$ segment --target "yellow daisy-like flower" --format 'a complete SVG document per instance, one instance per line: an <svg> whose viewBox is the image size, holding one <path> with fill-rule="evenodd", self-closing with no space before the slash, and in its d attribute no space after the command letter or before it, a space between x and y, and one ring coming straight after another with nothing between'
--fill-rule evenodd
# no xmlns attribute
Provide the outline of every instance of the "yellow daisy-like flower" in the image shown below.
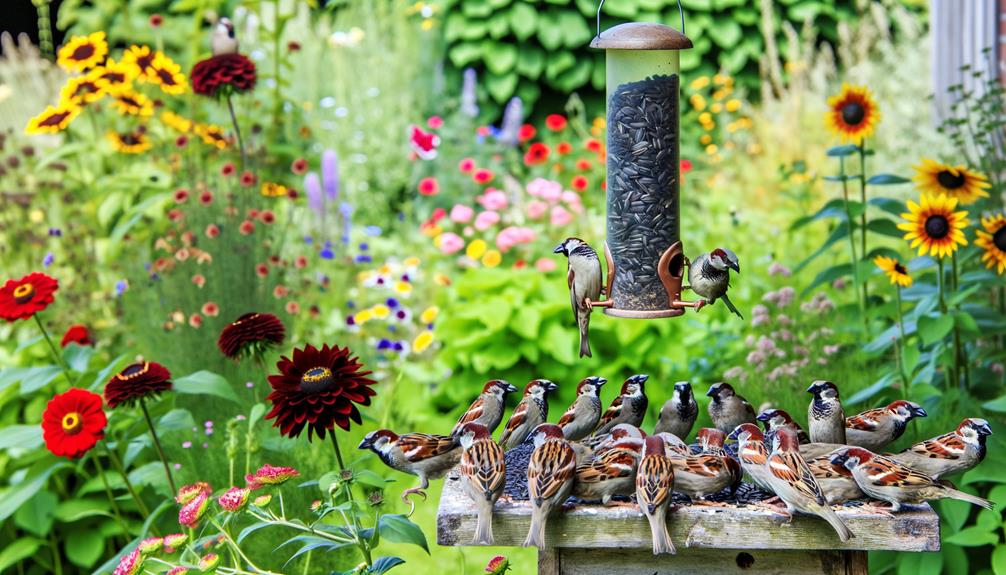
<svg viewBox="0 0 1006 575"><path fill-rule="evenodd" d="M850 142L860 144L864 138L871 136L880 120L881 115L869 89L866 87L843 84L842 91L838 94L828 99L829 110L825 116L825 123L829 130L838 135L843 143Z"/></svg>
<svg viewBox="0 0 1006 575"><path fill-rule="evenodd" d="M410 256L403 261L403 265L407 268L415 268L419 266L421 262L420 258L414 256Z"/></svg>
<svg viewBox="0 0 1006 575"><path fill-rule="evenodd" d="M466 249L466 256L474 260L480 259L486 251L488 246L484 240L480 239L476 239L469 243Z"/></svg>
<svg viewBox="0 0 1006 575"><path fill-rule="evenodd" d="M168 110L164 110L160 115L160 119L164 124L181 133L189 133L193 128L194 123L190 120Z"/></svg>
<svg viewBox="0 0 1006 575"><path fill-rule="evenodd" d="M91 103L100 99L105 95L106 91L101 82L97 80L91 79L90 74L86 75L69 78L61 90L60 97L60 102L78 106Z"/></svg>
<svg viewBox="0 0 1006 575"><path fill-rule="evenodd" d="M701 113L706 107L706 101L704 97L700 94L694 94L688 99L693 108Z"/></svg>
<svg viewBox="0 0 1006 575"><path fill-rule="evenodd" d="M425 309L420 315L420 321L425 324L429 324L434 322L437 318L439 314L440 310L437 306L432 306Z"/></svg>
<svg viewBox="0 0 1006 575"><path fill-rule="evenodd" d="M112 131L107 135L112 144L113 149L121 153L130 154L138 154L146 151L151 148L151 143L148 137L143 133L138 131L121 133Z"/></svg>
<svg viewBox="0 0 1006 575"><path fill-rule="evenodd" d="M374 318L373 312L370 310L362 310L354 316L355 323L359 324L366 323Z"/></svg>
<svg viewBox="0 0 1006 575"><path fill-rule="evenodd" d="M82 72L103 62L108 52L108 46L104 31L99 31L86 36L73 36L60 48L57 58L58 65L65 70L72 72Z"/></svg>
<svg viewBox="0 0 1006 575"><path fill-rule="evenodd" d="M976 245L983 249L982 260L989 269L995 268L998 274L1002 275L1006 270L1006 217L1002 213L982 218L981 222L984 230L977 230L977 236Z"/></svg>
<svg viewBox="0 0 1006 575"><path fill-rule="evenodd" d="M424 330L414 340L412 346L413 350L417 353L423 353L433 343L434 339L432 331Z"/></svg>
<svg viewBox="0 0 1006 575"><path fill-rule="evenodd" d="M742 104L740 100L736 99L732 99L726 102L725 107L727 111L732 113L737 111L741 108Z"/></svg>
<svg viewBox="0 0 1006 575"><path fill-rule="evenodd" d="M492 268L497 266L501 263L502 259L501 253L496 250L488 250L483 256L481 260L483 265L487 267Z"/></svg>
<svg viewBox="0 0 1006 575"><path fill-rule="evenodd" d="M122 65L131 69L133 77L142 82L152 81L153 75L152 65L159 52L154 51L148 46L132 45L124 53L121 61Z"/></svg>
<svg viewBox="0 0 1006 575"><path fill-rule="evenodd" d="M80 113L81 109L79 105L71 102L62 102L56 107L50 105L41 113L30 120L25 130L26 134L38 134L57 133L65 129L76 116Z"/></svg>
<svg viewBox="0 0 1006 575"><path fill-rule="evenodd" d="M380 304L372 307L371 310L375 318L380 319L384 319L388 317L390 313L390 308L386 305Z"/></svg>
<svg viewBox="0 0 1006 575"><path fill-rule="evenodd" d="M442 286L451 286L452 282L449 276L440 272L434 273L434 281L437 285Z"/></svg>
<svg viewBox="0 0 1006 575"><path fill-rule="evenodd" d="M118 89L112 93L112 106L120 113L124 115L131 115L135 116L148 117L153 115L153 102L143 94L128 87Z"/></svg>
<svg viewBox="0 0 1006 575"><path fill-rule="evenodd" d="M176 95L184 93L187 89L187 81L185 77L181 72L180 66L168 57L162 53L157 52L147 74L149 80L153 83L158 84L163 91L168 94Z"/></svg>
<svg viewBox="0 0 1006 575"><path fill-rule="evenodd" d="M919 188L923 193L934 194L944 194L958 199L962 205L969 205L975 203L980 198L990 196L986 190L992 186L984 174L968 169L965 165L951 166L924 157L921 164L914 167L916 174L913 178Z"/></svg>
<svg viewBox="0 0 1006 575"><path fill-rule="evenodd" d="M710 80L708 76L700 76L691 82L690 86L692 90L700 90L705 88L710 85Z"/></svg>
<svg viewBox="0 0 1006 575"><path fill-rule="evenodd" d="M928 253L940 258L953 254L959 246L968 244L963 231L969 223L966 211L954 211L958 203L956 198L941 194L937 196L922 195L919 205L909 199L907 205L909 212L901 214L906 221L898 224L898 228L906 232L904 239L909 240L913 249L918 247L920 256Z"/></svg>
<svg viewBox="0 0 1006 575"><path fill-rule="evenodd" d="M714 114L718 114L722 112L723 110L723 105L717 102L710 106L710 112Z"/></svg>
<svg viewBox="0 0 1006 575"><path fill-rule="evenodd" d="M229 142L222 128L216 125L204 124L196 124L194 128L195 135L199 135L203 142L222 150L228 147Z"/></svg>
<svg viewBox="0 0 1006 575"><path fill-rule="evenodd" d="M272 182L263 182L261 189L261 195L268 197L284 197L288 195L288 189L281 184Z"/></svg>
<svg viewBox="0 0 1006 575"><path fill-rule="evenodd" d="M93 68L88 74L89 77L98 82L105 88L109 90L127 86L136 78L137 74L135 66L131 66L123 62L118 63L109 57L103 65Z"/></svg>
<svg viewBox="0 0 1006 575"><path fill-rule="evenodd" d="M904 265L896 259L884 256L878 256L874 258L874 262L890 279L892 285L896 284L902 287L907 287L911 286L913 281Z"/></svg>
<svg viewBox="0 0 1006 575"><path fill-rule="evenodd" d="M395 285L395 289L396 293L403 295L408 295L412 293L413 287L411 283L404 281L398 281Z"/></svg>

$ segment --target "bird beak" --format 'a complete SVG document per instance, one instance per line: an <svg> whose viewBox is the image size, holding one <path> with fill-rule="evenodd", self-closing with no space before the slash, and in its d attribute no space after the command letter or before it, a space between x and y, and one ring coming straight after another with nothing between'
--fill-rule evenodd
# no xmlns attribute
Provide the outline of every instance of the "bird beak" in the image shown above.
<svg viewBox="0 0 1006 575"><path fill-rule="evenodd" d="M737 440L739 434L740 428L739 426L733 430L727 437L727 439L732 440Z"/></svg>
<svg viewBox="0 0 1006 575"><path fill-rule="evenodd" d="M707 390L706 396L711 397L715 399L718 397L719 389L719 387L714 385Z"/></svg>
<svg viewBox="0 0 1006 575"><path fill-rule="evenodd" d="M831 458L830 462L834 465L840 466L844 467L846 461L847 461L848 457L846 453L838 453Z"/></svg>
<svg viewBox="0 0 1006 575"><path fill-rule="evenodd" d="M559 244L553 251L553 253L557 253L556 254L565 252L564 251L564 244Z"/></svg>
<svg viewBox="0 0 1006 575"><path fill-rule="evenodd" d="M767 422L770 418L769 414L766 412L761 412L756 418L758 421Z"/></svg>
<svg viewBox="0 0 1006 575"><path fill-rule="evenodd" d="M598 377L595 382L597 386L602 386L608 382L608 380L607 379L602 377Z"/></svg>
<svg viewBox="0 0 1006 575"><path fill-rule="evenodd" d="M518 389L513 385L509 383L506 383L506 385L505 389L506 393L512 393L518 391Z"/></svg>
<svg viewBox="0 0 1006 575"><path fill-rule="evenodd" d="M992 431L990 426L987 422L976 429L981 435L985 435L987 436L992 435Z"/></svg>
<svg viewBox="0 0 1006 575"><path fill-rule="evenodd" d="M370 449L373 447L373 440L369 437L365 437L361 442L357 448L361 450Z"/></svg>
<svg viewBox="0 0 1006 575"><path fill-rule="evenodd" d="M733 269L739 274L740 272L740 268L739 263L733 262L728 262L728 266Z"/></svg>
<svg viewBox="0 0 1006 575"><path fill-rule="evenodd" d="M640 374L633 377L635 383L643 384L644 383L648 380L649 376L645 374Z"/></svg>
<svg viewBox="0 0 1006 575"><path fill-rule="evenodd" d="M548 382L546 386L546 391L551 392L557 390L558 388L557 384L553 382Z"/></svg>
<svg viewBox="0 0 1006 575"><path fill-rule="evenodd" d="M927 417L927 412L921 407L913 407L912 410L913 415L917 417Z"/></svg>
<svg viewBox="0 0 1006 575"><path fill-rule="evenodd" d="M815 394L815 395L821 390L822 384L818 383L813 383L808 387L806 391L809 393Z"/></svg>

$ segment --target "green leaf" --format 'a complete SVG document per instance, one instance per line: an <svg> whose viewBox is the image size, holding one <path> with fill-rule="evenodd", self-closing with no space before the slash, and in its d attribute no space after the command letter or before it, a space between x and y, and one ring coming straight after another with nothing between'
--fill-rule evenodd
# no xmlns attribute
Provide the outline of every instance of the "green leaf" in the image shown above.
<svg viewBox="0 0 1006 575"><path fill-rule="evenodd" d="M391 569L406 562L402 559L397 557L379 557L373 562L372 566L368 569L367 573L374 575L382 575Z"/></svg>
<svg viewBox="0 0 1006 575"><path fill-rule="evenodd" d="M60 502L56 508L54 514L55 518L62 523L70 523L84 518L96 516L102 516L113 517L109 511L108 502L104 500L88 499L73 499Z"/></svg>
<svg viewBox="0 0 1006 575"><path fill-rule="evenodd" d="M100 558L104 549L105 541L101 534L98 530L86 528L72 530L67 536L64 546L67 558L75 565L86 568L92 567Z"/></svg>
<svg viewBox="0 0 1006 575"><path fill-rule="evenodd" d="M123 354L116 357L99 372L88 389L93 391L99 387L105 385L110 378L113 371L117 370L120 366L122 362L126 359L126 355Z"/></svg>
<svg viewBox="0 0 1006 575"><path fill-rule="evenodd" d="M82 346L76 343L69 343L63 350L63 359L73 371L83 373L88 370L89 362L95 351L92 346Z"/></svg>
<svg viewBox="0 0 1006 575"><path fill-rule="evenodd" d="M972 333L980 333L981 331L974 317L964 311L957 311L954 315L956 326L962 331Z"/></svg>
<svg viewBox="0 0 1006 575"><path fill-rule="evenodd" d="M887 219L875 219L867 222L867 230L877 234L900 239L904 236L904 232L898 229L897 225L894 221Z"/></svg>
<svg viewBox="0 0 1006 575"><path fill-rule="evenodd" d="M486 74L486 86L489 93L496 102L502 104L509 100L513 94L517 84L518 77L516 73L512 72L501 76L490 73Z"/></svg>
<svg viewBox="0 0 1006 575"><path fill-rule="evenodd" d="M517 47L510 43L501 43L486 41L483 49L484 57L484 61L488 70L495 74L502 75L511 71L515 66L517 59Z"/></svg>
<svg viewBox="0 0 1006 575"><path fill-rule="evenodd" d="M845 404L852 405L867 401L886 389L889 389L894 382L898 377L897 373L891 372L881 377L878 381L865 388L860 390L844 401Z"/></svg>
<svg viewBox="0 0 1006 575"><path fill-rule="evenodd" d="M890 214L900 217L901 213L906 212L906 207L903 202L888 198L879 197L868 200L868 204L877 207Z"/></svg>
<svg viewBox="0 0 1006 575"><path fill-rule="evenodd" d="M811 215L796 219L790 227L790 231L795 231L810 223L823 219L833 218L843 220L847 220L847 213L845 207L845 201L840 198L831 200L815 213Z"/></svg>
<svg viewBox="0 0 1006 575"><path fill-rule="evenodd" d="M944 538L944 542L962 546L963 547L975 547L997 543L999 539L998 533L990 531L986 528L978 526L970 526L963 529Z"/></svg>
<svg viewBox="0 0 1006 575"><path fill-rule="evenodd" d="M915 369L918 365L921 357L921 351L914 345L903 345L902 350L902 365L907 374L911 374L914 373Z"/></svg>
<svg viewBox="0 0 1006 575"><path fill-rule="evenodd" d="M996 399L988 401L982 404L983 409L1000 413L1006 413L1006 394Z"/></svg>
<svg viewBox="0 0 1006 575"><path fill-rule="evenodd" d="M830 267L818 273L814 279L802 293L808 293L817 287L823 284L830 284L838 279L852 274L853 268L852 264L846 263Z"/></svg>
<svg viewBox="0 0 1006 575"><path fill-rule="evenodd" d="M910 180L903 177L891 174L877 174L867 179L867 185L892 185L910 183Z"/></svg>
<svg viewBox="0 0 1006 575"><path fill-rule="evenodd" d="M463 68L478 60L482 57L482 43L462 42L451 47L449 51L449 57L452 63L458 68Z"/></svg>
<svg viewBox="0 0 1006 575"><path fill-rule="evenodd" d="M15 449L26 450L30 450L40 446L44 443L42 429L40 425L13 425L2 428L0 435L0 450Z"/></svg>
<svg viewBox="0 0 1006 575"><path fill-rule="evenodd" d="M236 540L238 544L242 543L244 539L256 531L263 528L273 525L272 523L262 522L257 522L259 523L254 523L244 528L239 534Z"/></svg>
<svg viewBox="0 0 1006 575"><path fill-rule="evenodd" d="M399 543L407 543L419 546L425 550L429 555L429 549L426 538L419 526L411 521L403 515L398 514L382 515L378 524L382 537L389 541Z"/></svg>
<svg viewBox="0 0 1006 575"><path fill-rule="evenodd" d="M15 564L35 554L43 542L41 540L31 537L22 537L11 543L6 543L0 551L0 572L5 572Z"/></svg>
<svg viewBox="0 0 1006 575"><path fill-rule="evenodd" d="M554 80L558 75L574 66L577 61L575 56L570 51L563 51L559 53L551 55L547 60L545 72L546 76L549 80Z"/></svg>
<svg viewBox="0 0 1006 575"><path fill-rule="evenodd" d="M56 495L47 491L39 491L18 508L14 515L14 523L22 529L40 537L44 537L48 535L54 521L54 514L58 501Z"/></svg>
<svg viewBox="0 0 1006 575"><path fill-rule="evenodd" d="M855 145L850 144L848 145L836 146L828 149L826 153L830 157L848 157L858 152L859 148Z"/></svg>
<svg viewBox="0 0 1006 575"><path fill-rule="evenodd" d="M547 50L555 50L561 47L563 42L563 33L559 25L559 19L555 13L549 12L540 12L538 18L538 27L537 36L543 47Z"/></svg>
<svg viewBox="0 0 1006 575"><path fill-rule="evenodd" d="M9 517L29 499L39 492L51 474L59 469L72 466L68 463L60 462L42 470L33 475L29 471L29 476L16 485L0 491L0 523ZM32 470L39 469L38 464Z"/></svg>
<svg viewBox="0 0 1006 575"><path fill-rule="evenodd" d="M518 73L523 76L534 80L538 79L544 69L545 61L545 54L543 50L537 46L530 44L521 44L519 47L519 55L516 65Z"/></svg>
<svg viewBox="0 0 1006 575"><path fill-rule="evenodd" d="M823 244L809 256L802 261L795 267L794 272L800 272L804 268L812 261L832 247L836 243L849 235L849 229L848 222L843 222L836 227Z"/></svg>
<svg viewBox="0 0 1006 575"><path fill-rule="evenodd" d="M383 489L387 485L388 480L373 471L364 469L354 472L354 478L356 482Z"/></svg>
<svg viewBox="0 0 1006 575"><path fill-rule="evenodd" d="M515 37L522 42L533 36L537 28L538 14L534 7L524 2L517 2L511 7L509 15L511 25L510 27Z"/></svg>
<svg viewBox="0 0 1006 575"><path fill-rule="evenodd" d="M574 11L564 11L559 14L559 24L562 31L565 47L574 49L582 49L594 36L587 24L588 20ZM585 61L589 58L583 58Z"/></svg>
<svg viewBox="0 0 1006 575"><path fill-rule="evenodd" d="M742 31L740 25L732 19L730 17L717 19L716 25L708 30L710 36L716 44L722 48L732 48L739 42L742 36Z"/></svg>
<svg viewBox="0 0 1006 575"><path fill-rule="evenodd" d="M226 399L238 403L239 401L234 391L226 379L221 375L205 370L201 370L173 381L173 390L179 393L212 395Z"/></svg>
<svg viewBox="0 0 1006 575"><path fill-rule="evenodd" d="M264 403L256 403L252 408L248 417L248 425L249 429L252 429L265 413L267 408Z"/></svg>
<svg viewBox="0 0 1006 575"><path fill-rule="evenodd" d="M950 315L940 315L938 316L924 316L919 318L918 323L918 332L925 345L930 345L941 340L949 334L953 328L954 324L954 316Z"/></svg>
<svg viewBox="0 0 1006 575"><path fill-rule="evenodd" d="M1002 544L997 544L991 555L991 564L994 575L1006 575L1006 545Z"/></svg>

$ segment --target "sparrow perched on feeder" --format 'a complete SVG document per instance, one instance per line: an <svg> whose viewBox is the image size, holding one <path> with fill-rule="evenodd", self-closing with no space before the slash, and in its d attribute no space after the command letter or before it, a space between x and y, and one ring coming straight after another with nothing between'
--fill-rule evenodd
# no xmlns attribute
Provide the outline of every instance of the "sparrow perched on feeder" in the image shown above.
<svg viewBox="0 0 1006 575"><path fill-rule="evenodd" d="M556 390L558 385L550 381L542 379L536 379L529 382L525 388L523 398L514 410L506 424L500 439L500 444L504 450L510 450L524 442L534 428L547 421L548 407L548 394Z"/></svg>
<svg viewBox="0 0 1006 575"><path fill-rule="evenodd" d="M903 503L921 503L926 501L946 498L962 500L989 509L993 508L992 502L949 487L927 475L888 458L859 447L849 447L834 453L831 460L834 465L842 465L851 472L861 490L870 497L891 503L891 511L898 511Z"/></svg>
<svg viewBox="0 0 1006 575"><path fill-rule="evenodd" d="M462 483L466 492L476 504L477 512L477 525L473 543L493 546L492 518L493 506L502 494L505 485L506 473L503 449L494 441L487 428L482 424L470 422L461 427L459 434L459 440L463 450L460 468Z"/></svg>
<svg viewBox="0 0 1006 575"><path fill-rule="evenodd" d="M727 455L723 447L726 436L723 432L715 428L701 428L696 435L696 440L701 449L701 453L720 455Z"/></svg>
<svg viewBox="0 0 1006 575"><path fill-rule="evenodd" d="M973 468L983 461L987 453L986 440L992 433L990 425L986 420L978 418L969 418L962 421L955 431L917 443L899 453L889 456L895 461L930 476L934 479L963 472Z"/></svg>
<svg viewBox="0 0 1006 575"><path fill-rule="evenodd" d="M742 397L736 394L732 386L727 383L717 383L709 388L706 395L712 398L707 409L715 427L725 433L729 433L739 425L743 423L756 423L756 417L753 407Z"/></svg>
<svg viewBox="0 0 1006 575"><path fill-rule="evenodd" d="M770 493L774 493L769 483L768 478L769 471L766 464L769 453L765 445L765 439L763 433L754 423L743 423L733 430L728 437L738 442L737 456L743 470L759 488Z"/></svg>
<svg viewBox="0 0 1006 575"><path fill-rule="evenodd" d="M564 437L561 427L551 424L542 424L535 429L532 434L535 447L530 459L527 471L529 497L532 508L530 530L522 546L545 547L545 528L549 515L565 502L572 490L575 476L576 462L574 451Z"/></svg>
<svg viewBox="0 0 1006 575"><path fill-rule="evenodd" d="M580 445L590 449L590 455L599 455L611 449L620 448L629 449L641 454L646 433L640 428L631 424L624 423L615 425L607 433L588 436L573 446Z"/></svg>
<svg viewBox="0 0 1006 575"><path fill-rule="evenodd" d="M597 428L594 432L595 435L606 433L614 426L623 423L627 423L638 427L644 419L648 405L648 399L645 392L645 383L648 379L648 375L639 374L630 377L624 381L619 396L615 398L609 407L602 416Z"/></svg>
<svg viewBox="0 0 1006 575"><path fill-rule="evenodd" d="M414 493L426 498L425 489L429 487L429 479L438 479L457 464L462 455L459 442L454 437L419 433L400 435L386 429L380 429L367 434L358 446L359 449L368 449L377 454L385 465L401 472L417 476L420 480L420 486L406 490L402 495L402 500L408 503L408 496Z"/></svg>
<svg viewBox="0 0 1006 575"><path fill-rule="evenodd" d="M792 513L796 511L819 516L830 524L843 542L851 539L854 535L829 505L821 487L818 483L805 460L799 455L797 433L792 429L785 426L775 431L772 439L774 447L767 460L766 465L769 472L766 476L769 487L786 505L792 521Z"/></svg>
<svg viewBox="0 0 1006 575"><path fill-rule="evenodd" d="M675 455L686 456L691 455L691 451L688 445L678 436L667 432L662 432L653 435L663 440L665 449L664 451L667 456Z"/></svg>
<svg viewBox="0 0 1006 575"><path fill-rule="evenodd" d="M697 417L698 409L690 383L682 381L675 384L672 398L665 402L661 409L657 423L654 428L654 434L668 432L680 438L685 438L689 435Z"/></svg>
<svg viewBox="0 0 1006 575"><path fill-rule="evenodd" d="M452 430L451 435L455 435L465 423L477 422L485 426L491 434L501 422L504 414L505 406L505 398L507 394L517 391L516 387L503 380L491 380L486 383L481 394L461 417Z"/></svg>
<svg viewBox="0 0 1006 575"><path fill-rule="evenodd" d="M237 53L238 49L238 41L235 34L233 23L227 17L222 17L218 19L211 36L211 49L214 56Z"/></svg>
<svg viewBox="0 0 1006 575"><path fill-rule="evenodd" d="M614 495L631 495L633 491L636 468L640 454L634 450L622 448L614 448L592 457L588 460L577 465L575 471L575 480L572 494L581 499L588 500L599 500L606 506Z"/></svg>
<svg viewBox="0 0 1006 575"><path fill-rule="evenodd" d="M674 469L675 484L674 490L687 496L692 500L701 499L714 494L728 487L735 489L739 486L742 478L742 471L737 461L730 457L705 453L683 456L675 454L668 455Z"/></svg>
<svg viewBox="0 0 1006 575"><path fill-rule="evenodd" d="M674 487L674 468L669 458L665 456L665 444L661 436L646 437L642 460L639 464L635 479L636 503L649 522L652 538L653 555L672 554L676 552L667 529L666 516Z"/></svg>
<svg viewBox="0 0 1006 575"><path fill-rule="evenodd" d="M821 488L829 505L838 505L854 499L861 499L866 497L850 471L843 466L832 463L833 452L813 459L805 459L811 471Z"/></svg>
<svg viewBox="0 0 1006 575"><path fill-rule="evenodd" d="M728 249L718 248L709 253L698 256L689 266L689 280L690 288L698 295L704 298L708 304L713 304L717 299L721 299L730 311L743 320L743 316L730 300L727 295L729 284L729 269L733 269L740 274L739 261L735 253Z"/></svg>
<svg viewBox="0 0 1006 575"><path fill-rule="evenodd" d="M817 380L806 390L814 396L808 408L808 429L810 441L821 443L846 444L845 414L841 404L838 388L835 384L829 381Z"/></svg>
<svg viewBox="0 0 1006 575"><path fill-rule="evenodd" d="M602 273L600 261L595 250L579 238L571 237L555 248L553 253L563 253L568 259L567 283L570 293L571 302L574 318L579 328L580 338L580 357L591 357L591 352L589 344L589 321L593 303L599 302L602 286Z"/></svg>
<svg viewBox="0 0 1006 575"><path fill-rule="evenodd" d="M766 434L770 434L780 428L787 427L795 431L800 444L805 444L811 442L805 431L795 421L786 411L779 409L772 408L764 411L757 416L757 420L763 422Z"/></svg>
<svg viewBox="0 0 1006 575"><path fill-rule="evenodd" d="M909 421L916 417L926 417L927 413L922 407L915 403L903 400L896 400L886 407L872 409L845 419L847 444L876 452L883 450L887 445L897 440L904 432Z"/></svg>
<svg viewBox="0 0 1006 575"><path fill-rule="evenodd" d="M599 396L600 388L608 381L604 378L595 376L584 378L577 386L577 398L562 416L557 423L562 430L566 439L572 441L583 439L595 429L601 417L601 404Z"/></svg>

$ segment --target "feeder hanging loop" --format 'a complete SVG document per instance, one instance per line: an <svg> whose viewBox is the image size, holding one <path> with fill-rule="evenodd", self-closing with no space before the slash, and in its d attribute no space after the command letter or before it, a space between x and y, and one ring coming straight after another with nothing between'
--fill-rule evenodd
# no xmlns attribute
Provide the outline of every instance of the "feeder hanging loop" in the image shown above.
<svg viewBox="0 0 1006 575"><path fill-rule="evenodd" d="M601 0L598 7L596 15L596 19L597 35L599 37L601 33L600 23L601 17L601 11L605 0ZM681 0L677 0L677 4L679 11L680 20L681 26L681 30L680 30L683 35L686 35L685 28L685 21L681 4Z"/></svg>

